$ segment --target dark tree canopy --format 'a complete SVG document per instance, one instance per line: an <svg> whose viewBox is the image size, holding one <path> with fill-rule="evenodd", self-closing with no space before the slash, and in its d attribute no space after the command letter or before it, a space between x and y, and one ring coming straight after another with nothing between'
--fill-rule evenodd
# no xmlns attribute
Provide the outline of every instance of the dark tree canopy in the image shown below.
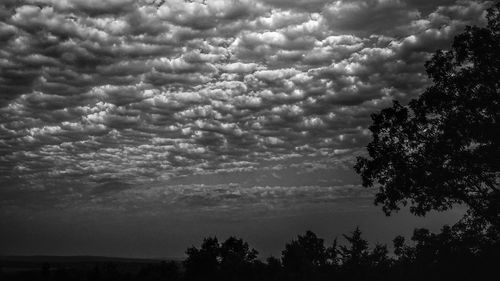
<svg viewBox="0 0 500 281"><path fill-rule="evenodd" d="M328 258L327 253L327 249L325 248L323 239L318 238L313 232L307 231L304 236L299 235L297 240L294 240L290 243L286 244L285 249L282 253L283 257L283 265L287 268L299 270L301 266L311 267L316 266L321 266L326 264Z"/></svg>
<svg viewBox="0 0 500 281"><path fill-rule="evenodd" d="M220 258L220 245L216 237L212 238L210 237L204 239L200 249L193 247L187 249L186 254L188 255L187 259L183 262L186 270L186 280L198 280L205 277L212 279L216 279L217 270L219 266Z"/></svg>
<svg viewBox="0 0 500 281"><path fill-rule="evenodd" d="M362 234L359 228L357 228L353 231L351 236L343 235L346 240L347 240L349 244L344 246L340 246L340 254L344 263L345 264L357 267L361 265L365 264L368 259L369 254L368 249L368 241L364 240L361 236Z"/></svg>
<svg viewBox="0 0 500 281"><path fill-rule="evenodd" d="M204 239L200 248L192 247L187 249L186 253L188 256L183 263L185 268L185 279L190 280L245 280L251 277L252 266L255 265L258 252L254 249L250 248L247 242L234 237L230 237L221 244L216 237L212 238L210 237ZM245 276L240 276L243 272Z"/></svg>
<svg viewBox="0 0 500 281"><path fill-rule="evenodd" d="M382 205L387 215L403 206L409 205L412 212L417 215L424 215L431 210L443 211L450 208L455 204L463 204L469 207L470 214L496 225L500 225L500 191L499 187L500 153L500 2L488 10L488 25L484 27L467 27L464 32L455 37L451 50L436 52L431 60L426 63L426 69L432 84L418 99L414 99L406 107L395 101L393 106L372 115L373 123L369 128L374 136L372 142L367 146L369 157L359 157L355 166L356 171L360 174L365 187L380 187L375 202Z"/></svg>

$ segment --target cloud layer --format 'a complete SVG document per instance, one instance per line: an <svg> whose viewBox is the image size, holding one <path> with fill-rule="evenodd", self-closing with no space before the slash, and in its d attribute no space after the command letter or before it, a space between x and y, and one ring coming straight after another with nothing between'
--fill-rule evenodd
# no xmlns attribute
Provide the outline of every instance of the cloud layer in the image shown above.
<svg viewBox="0 0 500 281"><path fill-rule="evenodd" d="M447 48L453 36L469 24L484 24L484 13L490 2L466 1L360 0L353 1L215 0L200 1L166 0L29 0L19 1L7 0L0 4L0 200L2 207L70 206L80 202L93 206L130 206L130 200L145 200L179 208L205 205L218 208L279 201L286 205L325 199L344 198L331 190L343 186L348 190L357 183L350 170L354 156L360 153L370 138L367 128L370 114L386 106L394 99L406 101L417 96L429 84L422 65L437 48Z"/></svg>

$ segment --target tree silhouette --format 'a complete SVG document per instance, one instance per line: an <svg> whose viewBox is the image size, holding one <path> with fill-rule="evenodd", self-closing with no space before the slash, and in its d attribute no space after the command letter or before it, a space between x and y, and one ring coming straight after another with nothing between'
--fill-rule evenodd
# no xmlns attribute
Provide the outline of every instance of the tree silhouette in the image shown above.
<svg viewBox="0 0 500 281"><path fill-rule="evenodd" d="M451 51L438 51L426 65L427 74L433 83L418 99L413 100L405 107L395 100L393 106L372 115L373 123L369 128L373 135L373 141L367 146L369 158L359 157L355 166L356 171L360 174L365 187L379 186L379 191L374 202L383 205L383 209L387 214L409 204L411 212L417 215L424 215L432 209L442 211L450 208L455 204L465 204L469 209L470 214L486 220L494 225L500 225L500 193L499 189L500 157L500 2L488 10L488 25L484 27L467 27L463 33L455 37Z"/></svg>
<svg viewBox="0 0 500 281"><path fill-rule="evenodd" d="M254 263L256 262L258 252L254 249L250 249L248 243L234 237L230 237L220 246L220 260L222 280L247 280L251 277Z"/></svg>
<svg viewBox="0 0 500 281"><path fill-rule="evenodd" d="M369 254L368 258L370 265L370 276L372 280L378 279L383 280L385 276L387 276L390 271L392 265L392 261L388 255L389 251L386 245L376 244L372 251Z"/></svg>
<svg viewBox="0 0 500 281"><path fill-rule="evenodd" d="M495 272L500 256L500 245L497 233L484 234L484 228L461 222L453 226L444 226L440 233L432 233L426 229L416 229L411 239L414 245L409 245L401 235L394 239L394 253L397 258L391 268L392 275L397 280L485 280Z"/></svg>
<svg viewBox="0 0 500 281"><path fill-rule="evenodd" d="M340 254L342 258L343 265L350 264L357 266L361 265L366 262L369 254L368 249L368 242L361 238L362 233L358 226L351 234L351 236L343 234L344 238L348 241L349 245L344 245L340 247Z"/></svg>
<svg viewBox="0 0 500 281"><path fill-rule="evenodd" d="M293 240L289 243L285 245L285 250L282 251L282 261L284 269L288 274L288 278L294 280L310 280L315 278L312 276L317 274L316 269L327 264L328 257L327 250L324 245L324 240L319 238L312 231L308 231L303 235L298 235L297 240Z"/></svg>
<svg viewBox="0 0 500 281"><path fill-rule="evenodd" d="M326 249L326 251L328 259L328 264L334 267L336 267L339 265L340 261L340 253L339 249L338 242L337 238L335 238L331 246Z"/></svg>
<svg viewBox="0 0 500 281"><path fill-rule="evenodd" d="M188 256L183 263L185 268L185 276L186 280L216 280L219 267L220 255L220 246L217 237L210 237L204 239L200 248L192 247L187 249L186 253Z"/></svg>
<svg viewBox="0 0 500 281"><path fill-rule="evenodd" d="M200 248L193 247L189 248L186 252L188 256L184 263L186 280L248 280L252 277L254 266L257 262L256 258L258 253L255 249L251 249L248 244L241 239L230 237L221 244L216 237L212 238L210 237L204 239Z"/></svg>
<svg viewBox="0 0 500 281"><path fill-rule="evenodd" d="M283 280L283 268L280 259L272 256L266 259L267 265L266 263L264 274L267 280L271 281L272 280L276 281Z"/></svg>
<svg viewBox="0 0 500 281"><path fill-rule="evenodd" d="M350 280L363 280L365 276L368 269L369 255L368 246L368 242L361 237L362 233L358 227L349 235L344 234L343 237L347 240L348 244L339 247L339 253L341 258L342 264L343 278Z"/></svg>

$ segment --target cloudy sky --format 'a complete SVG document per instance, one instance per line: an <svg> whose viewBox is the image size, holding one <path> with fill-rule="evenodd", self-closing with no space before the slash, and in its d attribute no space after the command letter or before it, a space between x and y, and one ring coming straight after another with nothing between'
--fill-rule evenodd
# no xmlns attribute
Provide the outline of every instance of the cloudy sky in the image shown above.
<svg viewBox="0 0 500 281"><path fill-rule="evenodd" d="M485 23L485 9L492 3L485 1L451 0L117 0L2 0L0 4L0 240L0 254L94 254L132 256L180 256L186 247L198 243L203 236L237 234L265 253L278 254L287 239L310 228L328 239L361 225L373 240L387 240L398 232L409 233L416 224L435 226L455 218L457 214L437 215L428 220L414 219L404 213L392 218L385 218L379 208L372 206L373 191L361 188L352 167L356 156L362 155L371 137L368 130L370 114L390 105L393 98L405 102L421 93L428 83L423 64L436 49L448 47L453 37L467 25Z"/></svg>

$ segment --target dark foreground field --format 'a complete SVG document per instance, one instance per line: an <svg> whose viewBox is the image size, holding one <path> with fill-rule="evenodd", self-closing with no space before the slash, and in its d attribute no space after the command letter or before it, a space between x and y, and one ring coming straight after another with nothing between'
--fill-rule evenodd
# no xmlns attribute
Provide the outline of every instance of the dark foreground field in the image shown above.
<svg viewBox="0 0 500 281"><path fill-rule="evenodd" d="M167 261L158 259L138 259L109 257L89 256L0 256L0 280L20 280L32 281L41 280L73 280L163 280L176 279L177 270L180 268L180 262L171 260Z"/></svg>

